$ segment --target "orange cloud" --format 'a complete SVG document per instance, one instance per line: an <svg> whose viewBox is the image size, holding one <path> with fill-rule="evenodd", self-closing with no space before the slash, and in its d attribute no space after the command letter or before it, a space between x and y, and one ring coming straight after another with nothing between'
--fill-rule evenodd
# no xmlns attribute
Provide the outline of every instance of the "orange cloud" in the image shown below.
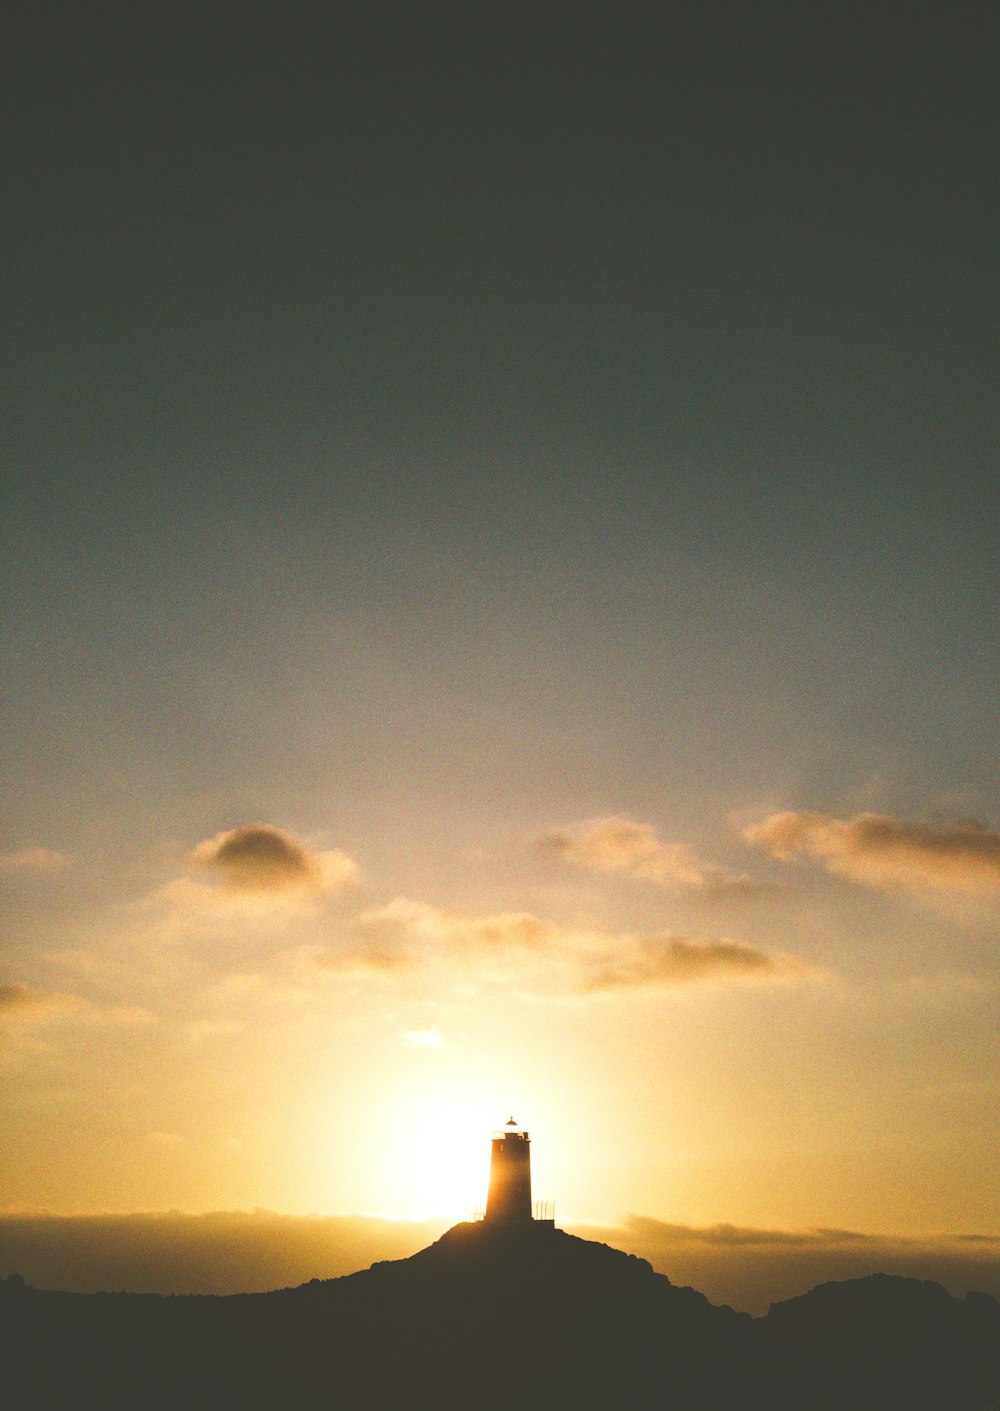
<svg viewBox="0 0 1000 1411"><path fill-rule="evenodd" d="M575 824L539 835L531 841L537 849L555 854L569 864L597 871L618 873L666 888L711 893L753 891L768 887L746 876L733 876L706 862L685 844L669 844L662 841L653 827L617 814Z"/></svg>
<svg viewBox="0 0 1000 1411"><path fill-rule="evenodd" d="M630 937L601 954L589 956L581 986L590 993L650 985L674 986L707 981L789 981L817 974L802 962L781 953L773 954L738 941L687 940L665 933L659 935Z"/></svg>
<svg viewBox="0 0 1000 1411"><path fill-rule="evenodd" d="M46 1023L68 1019L94 1024L126 1026L154 1022L156 1016L143 1007L126 1005L99 1005L72 993L39 989L14 982L0 985L0 1021L7 1020L25 1024Z"/></svg>
<svg viewBox="0 0 1000 1411"><path fill-rule="evenodd" d="M338 849L323 851L313 849L290 833L269 824L252 823L219 833L199 844L188 856L188 864L192 869L208 871L221 887L231 891L252 893L327 892L344 890L355 883L358 871L356 863L344 852Z"/></svg>
<svg viewBox="0 0 1000 1411"><path fill-rule="evenodd" d="M519 950L541 947L555 936L559 929L527 913L517 912L472 916L400 896L383 906L369 909L356 916L354 924L361 935L361 942L345 949L334 945L307 948L313 969L346 976L372 975L387 978L439 961L462 963L463 959L477 958L480 964L491 960L500 963Z"/></svg>
<svg viewBox="0 0 1000 1411"><path fill-rule="evenodd" d="M80 1006L81 1002L75 995L29 987L19 983L0 984L0 1019L31 1023L64 1017Z"/></svg>
<svg viewBox="0 0 1000 1411"><path fill-rule="evenodd" d="M536 946L551 938L557 928L528 913L516 912L471 916L398 896L385 906L368 910L358 915L357 922L366 932L402 941L410 940L463 947L484 947Z"/></svg>
<svg viewBox="0 0 1000 1411"><path fill-rule="evenodd" d="M872 887L940 888L970 894L984 894L1000 889L1000 834L978 823L924 824L866 812L844 821L819 813L781 812L742 832L745 841L781 861L791 861L804 856L818 861L835 874Z"/></svg>
<svg viewBox="0 0 1000 1411"><path fill-rule="evenodd" d="M438 959L457 965L472 961L480 978L498 975L506 964L508 976L529 989L549 993L595 994L630 988L676 986L708 982L785 982L813 977L819 973L790 955L766 952L736 940L688 940L666 932L654 934L622 934L563 926L526 913L468 915L400 897L387 905L361 914L357 919L369 945L319 960L323 968L356 970L367 967L382 973L395 969L411 969Z"/></svg>

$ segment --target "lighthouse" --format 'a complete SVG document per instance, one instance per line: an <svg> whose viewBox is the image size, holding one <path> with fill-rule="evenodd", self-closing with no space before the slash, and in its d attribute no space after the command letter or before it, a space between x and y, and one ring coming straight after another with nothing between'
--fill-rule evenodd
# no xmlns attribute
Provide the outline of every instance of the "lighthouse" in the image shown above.
<svg viewBox="0 0 1000 1411"><path fill-rule="evenodd" d="M493 1135L489 1186L485 1216L486 1223L501 1225L531 1224L532 1219L530 1156L530 1138L527 1131L519 1127L512 1116L503 1129Z"/></svg>

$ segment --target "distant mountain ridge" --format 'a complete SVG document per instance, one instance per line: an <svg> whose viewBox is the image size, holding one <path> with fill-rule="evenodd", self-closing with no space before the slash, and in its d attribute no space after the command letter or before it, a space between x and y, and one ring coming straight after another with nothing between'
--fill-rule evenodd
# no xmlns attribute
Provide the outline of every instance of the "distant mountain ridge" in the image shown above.
<svg viewBox="0 0 1000 1411"><path fill-rule="evenodd" d="M996 1411L1000 1406L1000 1305L985 1293L955 1300L940 1285L885 1275L822 1286L773 1307L762 1320L713 1304L693 1289L677 1287L642 1259L543 1225L506 1227L462 1223L408 1259L383 1262L351 1275L266 1294L225 1296L83 1295L38 1292L9 1279L0 1284L0 1374L15 1411L259 1411L320 1411L499 1411L503 1408L631 1411Z"/></svg>

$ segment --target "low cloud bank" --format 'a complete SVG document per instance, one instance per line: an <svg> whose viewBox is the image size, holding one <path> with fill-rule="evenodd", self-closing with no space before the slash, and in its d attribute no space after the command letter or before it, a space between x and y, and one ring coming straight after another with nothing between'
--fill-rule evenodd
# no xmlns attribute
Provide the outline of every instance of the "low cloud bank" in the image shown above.
<svg viewBox="0 0 1000 1411"><path fill-rule="evenodd" d="M182 1294L257 1292L348 1274L379 1260L405 1258L437 1239L448 1222L409 1222L366 1216L301 1217L258 1211L190 1215L179 1213L61 1217L46 1215L0 1215L0 1276L18 1272L35 1287L82 1292L117 1290ZM698 1228L633 1215L620 1225L564 1224L568 1232L640 1255L677 1285L696 1287L713 1301L760 1314L773 1302L800 1294L819 1283L883 1272L939 1281L956 1297L976 1289L1000 1296L1000 1236L891 1237L836 1230L780 1231L720 1225Z"/></svg>
<svg viewBox="0 0 1000 1411"><path fill-rule="evenodd" d="M0 1215L0 1276L18 1272L34 1287L76 1292L109 1291L218 1294L260 1292L348 1274L380 1260L406 1257L438 1238L448 1222L403 1222L364 1216L291 1216L261 1210L194 1215L178 1212L80 1216Z"/></svg>
<svg viewBox="0 0 1000 1411"><path fill-rule="evenodd" d="M760 1316L772 1303L800 1295L820 1283L862 1277L879 1272L937 1281L958 1297L976 1289L1000 1297L1000 1237L973 1236L907 1237L824 1229L801 1231L767 1230L727 1225L695 1227L668 1223L632 1215L620 1226L566 1226L574 1233L614 1245L645 1258L675 1284L693 1286L715 1303L728 1305Z"/></svg>

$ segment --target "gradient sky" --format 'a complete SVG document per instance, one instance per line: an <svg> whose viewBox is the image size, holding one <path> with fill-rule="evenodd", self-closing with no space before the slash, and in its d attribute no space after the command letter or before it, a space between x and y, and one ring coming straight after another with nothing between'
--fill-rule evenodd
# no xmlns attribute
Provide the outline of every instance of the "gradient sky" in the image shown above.
<svg viewBox="0 0 1000 1411"><path fill-rule="evenodd" d="M919 1234L998 1234L997 693L997 18L992 6L571 4L66 5L40 5L11 28L2 87L5 200L3 892L4 1210L247 1210L458 1217L483 1200L489 1131L513 1111L534 1133L535 1187L567 1219Z"/></svg>

